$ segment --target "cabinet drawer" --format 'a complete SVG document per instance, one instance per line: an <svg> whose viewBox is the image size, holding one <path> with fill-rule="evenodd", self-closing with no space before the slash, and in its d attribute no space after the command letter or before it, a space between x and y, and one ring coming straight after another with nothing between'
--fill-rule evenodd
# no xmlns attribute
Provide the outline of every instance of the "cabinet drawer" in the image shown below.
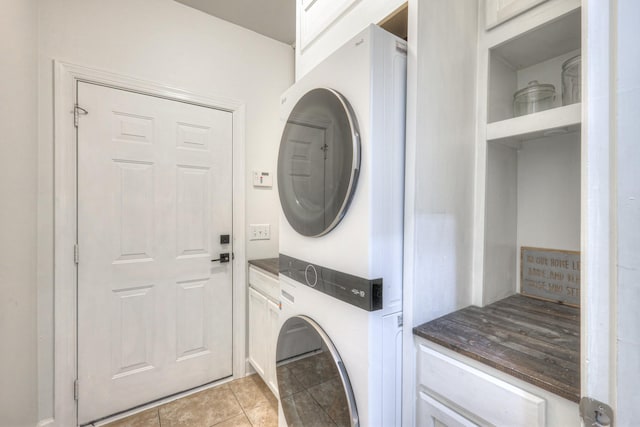
<svg viewBox="0 0 640 427"><path fill-rule="evenodd" d="M443 354L421 343L418 343L418 381L421 389L430 395L438 397L455 406L462 412L469 414L474 419L480 419L497 426L546 426L546 401L541 398Z"/></svg>
<svg viewBox="0 0 640 427"><path fill-rule="evenodd" d="M277 277L253 266L249 266L249 283L252 287L274 300L279 301L280 291L279 281Z"/></svg>
<svg viewBox="0 0 640 427"><path fill-rule="evenodd" d="M417 427L480 427L451 409L432 398L423 392L419 392L418 399L418 414L416 423Z"/></svg>

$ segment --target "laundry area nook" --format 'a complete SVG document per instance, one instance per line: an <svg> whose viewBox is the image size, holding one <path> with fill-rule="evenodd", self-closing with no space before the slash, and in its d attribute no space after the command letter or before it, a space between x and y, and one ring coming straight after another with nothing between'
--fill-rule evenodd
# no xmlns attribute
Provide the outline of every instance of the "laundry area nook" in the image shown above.
<svg viewBox="0 0 640 427"><path fill-rule="evenodd" d="M640 255L640 119L640 3L633 0L8 0L0 6L1 90L7 100L0 116L0 194L5 202L0 210L0 427L633 427L640 418Z"/></svg>

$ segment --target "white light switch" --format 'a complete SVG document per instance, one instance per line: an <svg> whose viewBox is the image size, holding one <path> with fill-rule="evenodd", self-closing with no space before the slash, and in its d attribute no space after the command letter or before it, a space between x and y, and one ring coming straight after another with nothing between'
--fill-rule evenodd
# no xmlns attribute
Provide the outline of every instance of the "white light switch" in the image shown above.
<svg viewBox="0 0 640 427"><path fill-rule="evenodd" d="M270 172L262 171L253 171L253 185L257 187L272 187L272 176Z"/></svg>
<svg viewBox="0 0 640 427"><path fill-rule="evenodd" d="M250 224L250 228L249 232L250 240L270 240L270 224Z"/></svg>

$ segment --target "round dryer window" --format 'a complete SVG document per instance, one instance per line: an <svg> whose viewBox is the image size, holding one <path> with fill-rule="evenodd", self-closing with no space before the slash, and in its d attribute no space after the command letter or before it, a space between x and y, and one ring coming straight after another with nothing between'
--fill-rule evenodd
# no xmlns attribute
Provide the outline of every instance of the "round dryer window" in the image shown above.
<svg viewBox="0 0 640 427"><path fill-rule="evenodd" d="M360 167L360 137L355 115L347 100L339 93L331 89L319 88L306 93L296 104L287 120L281 141L278 162L278 181L280 201L285 215L290 225L299 233L305 236L318 237L331 231L340 221L346 213L355 189Z"/></svg>

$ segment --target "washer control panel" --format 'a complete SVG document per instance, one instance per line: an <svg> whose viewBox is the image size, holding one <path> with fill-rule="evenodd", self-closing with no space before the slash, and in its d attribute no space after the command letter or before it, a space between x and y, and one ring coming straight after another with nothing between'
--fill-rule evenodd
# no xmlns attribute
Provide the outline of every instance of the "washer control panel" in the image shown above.
<svg viewBox="0 0 640 427"><path fill-rule="evenodd" d="M382 294L382 279L366 279L327 268L285 255L280 254L279 261L279 273L333 297L368 311L375 311L383 308Z"/></svg>

